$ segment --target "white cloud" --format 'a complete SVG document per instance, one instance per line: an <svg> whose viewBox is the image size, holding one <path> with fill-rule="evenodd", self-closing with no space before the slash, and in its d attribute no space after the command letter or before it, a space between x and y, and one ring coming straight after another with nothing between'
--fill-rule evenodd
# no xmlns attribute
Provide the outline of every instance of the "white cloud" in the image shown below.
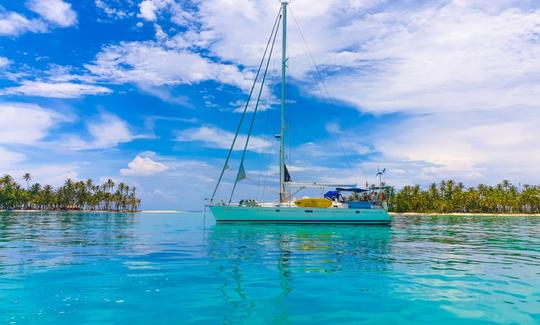
<svg viewBox="0 0 540 325"><path fill-rule="evenodd" d="M9 166L18 163L24 159L24 155L21 154L16 152L10 151L0 146L0 170L4 170L4 172L8 165Z"/></svg>
<svg viewBox="0 0 540 325"><path fill-rule="evenodd" d="M157 97L166 102L172 103L178 105L185 106L183 107L194 108L193 104L191 104L188 96L179 95L175 95L168 87L164 86L155 86L143 84L139 84L139 89L147 93Z"/></svg>
<svg viewBox="0 0 540 325"><path fill-rule="evenodd" d="M154 21L158 18L156 13L158 9L158 6L164 6L166 3L166 1L159 1L145 0L141 2L139 6L140 10L139 16L149 21Z"/></svg>
<svg viewBox="0 0 540 325"><path fill-rule="evenodd" d="M108 17L115 18L119 18L119 19L128 17L134 14L128 12L128 11L123 9L125 9L125 7L117 8L120 7L117 2L117 6L113 6L109 1L105 0L95 0L95 6L103 11ZM129 7L130 3L128 2L123 2L122 4Z"/></svg>
<svg viewBox="0 0 540 325"><path fill-rule="evenodd" d="M191 128L177 132L176 141L187 142L200 142L210 148L229 149L234 138L234 133L230 132L214 127L202 126L204 127ZM274 144L273 142L265 138L251 135L248 148L249 150L261 153L270 151ZM243 135L239 135L236 142L234 150L243 150L247 136Z"/></svg>
<svg viewBox="0 0 540 325"><path fill-rule="evenodd" d="M13 12L7 12L0 4L0 36L17 36L26 32L42 33L48 31L47 25L41 21L36 19L29 19L17 13Z"/></svg>
<svg viewBox="0 0 540 325"><path fill-rule="evenodd" d="M3 68L9 66L11 62L10 61L10 60L4 57L0 57L0 68Z"/></svg>
<svg viewBox="0 0 540 325"><path fill-rule="evenodd" d="M452 1L400 5L381 1L322 1L296 0L289 5L292 13L289 25L289 74L308 83L308 90L317 96L321 96L314 84L314 70L303 41L297 30L294 17L299 21L310 50L326 77L330 96L353 104L361 110L378 113L395 112L420 113L424 112L489 109L521 105L534 106L540 93L540 84L536 77L540 71L538 39L540 12L537 7L523 4L524 9L519 9L519 1L492 3L489 7L482 2ZM232 2L224 0L210 0L199 3L200 32L198 36L210 51L223 60L255 67L263 51L265 39L274 17L268 13L277 11L277 2L270 0Z"/></svg>
<svg viewBox="0 0 540 325"><path fill-rule="evenodd" d="M138 16L148 21L154 22L158 19L158 15L163 11L167 11L171 16L171 21L179 25L185 25L188 21L192 19L191 15L188 11L184 10L179 2L172 0L143 0L139 5L139 12Z"/></svg>
<svg viewBox="0 0 540 325"><path fill-rule="evenodd" d="M128 168L124 168L120 170L120 173L125 176L150 176L166 171L169 167L162 163L156 161L149 157L138 155L128 164Z"/></svg>
<svg viewBox="0 0 540 325"><path fill-rule="evenodd" d="M525 182L540 182L540 151L538 147L540 115L536 109L516 111L497 110L493 115L486 116L483 112L436 114L412 118L393 125L394 128L401 130L399 137L376 137L375 146L383 154L383 158L391 162L424 162L426 165L416 171L417 175L407 175L413 179L432 177L436 179L451 177L487 181L506 177Z"/></svg>
<svg viewBox="0 0 540 325"><path fill-rule="evenodd" d="M87 123L87 129L91 139L85 141L78 136L69 136L62 141L62 144L67 147L76 150L86 150L110 148L114 147L121 143L129 142L143 136L134 135L130 130L127 122L114 115L107 113L102 113L97 120Z"/></svg>
<svg viewBox="0 0 540 325"><path fill-rule="evenodd" d="M31 0L27 2L27 7L38 14L46 20L52 23L62 27L68 27L76 24L77 20L77 14L71 8L71 4L67 3L62 0Z"/></svg>
<svg viewBox="0 0 540 325"><path fill-rule="evenodd" d="M69 120L69 119L54 111L33 104L11 103L0 103L0 143L9 144L35 144L41 141L50 133L51 129L61 123Z"/></svg>
<svg viewBox="0 0 540 325"><path fill-rule="evenodd" d="M78 98L87 95L99 95L111 93L112 91L105 87L86 84L67 82L56 82L34 81L27 81L22 81L21 85L14 87L10 87L0 90L0 95L19 95L56 98Z"/></svg>
<svg viewBox="0 0 540 325"><path fill-rule="evenodd" d="M198 17L201 25L199 38L205 40L212 52L223 59L251 66L257 65L264 50L267 38L270 32L279 7L279 2L272 0L246 1L208 0L199 3ZM296 28L293 17L297 18L303 30L304 35L315 58L320 59L322 53L333 52L357 41L362 34L352 34L338 28L358 20L366 13L365 9L370 8L381 2L376 0L331 0L323 1L297 0L290 3L288 55L290 63L290 73L297 75L296 71L300 68L304 71L311 69L304 44Z"/></svg>
<svg viewBox="0 0 540 325"><path fill-rule="evenodd" d="M102 79L110 82L143 84L156 86L165 85L190 84L201 82L207 80L214 80L249 90L252 74L242 72L234 65L218 63L186 50L175 50L164 47L154 42L128 42L117 45L106 46L97 56L94 62L85 66L89 71Z"/></svg>
<svg viewBox="0 0 540 325"><path fill-rule="evenodd" d="M535 76L540 72L540 63L534 58L540 55L540 48L535 36L540 30L537 22L540 17L540 11L522 11L516 8L493 12L455 1L441 7L405 12L392 12L373 16L348 27L353 31L360 27L378 30L355 52L357 59L349 64L354 68L330 78L329 83L330 93L365 110L375 112L407 112L414 113L451 111L488 110L508 107L535 106L540 93L540 84Z"/></svg>
<svg viewBox="0 0 540 325"><path fill-rule="evenodd" d="M158 24L154 24L155 38L159 41L163 41L167 40L168 36L163 30L161 26Z"/></svg>

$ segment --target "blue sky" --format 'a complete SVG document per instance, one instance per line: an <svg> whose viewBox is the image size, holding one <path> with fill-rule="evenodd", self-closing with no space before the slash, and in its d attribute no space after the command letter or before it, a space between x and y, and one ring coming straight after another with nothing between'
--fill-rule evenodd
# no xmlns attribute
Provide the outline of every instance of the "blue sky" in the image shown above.
<svg viewBox="0 0 540 325"><path fill-rule="evenodd" d="M245 100L279 5L278 0L124 0L44 0L12 1L0 0L0 172L17 176L29 171L37 182L60 185L64 179L111 178L137 187L146 209L199 209L210 193L240 115L237 111ZM387 167L386 182L398 186L414 183L424 184L450 177L471 185L496 182L505 177L516 183L540 183L540 115L538 105L540 101L540 5L534 1L423 1L333 0L323 1L293 0L290 6L288 166L295 180L374 182L377 167ZM275 198L275 181L277 177L277 144L273 136L279 130L279 54L270 62L271 69L246 164L249 180L244 181L237 197ZM318 79L309 52L318 66L324 80ZM235 175L233 170L226 175L225 190ZM240 153L236 151L231 167L237 166ZM307 43L303 42L297 22Z"/></svg>

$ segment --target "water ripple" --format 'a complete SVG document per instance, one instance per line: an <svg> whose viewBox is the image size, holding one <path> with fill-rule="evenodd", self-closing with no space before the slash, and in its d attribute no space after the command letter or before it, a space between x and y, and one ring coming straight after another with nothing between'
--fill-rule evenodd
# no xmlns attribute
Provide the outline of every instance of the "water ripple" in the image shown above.
<svg viewBox="0 0 540 325"><path fill-rule="evenodd" d="M371 227L336 225L211 225L203 230L201 214L141 214L15 213L0 215L0 322L30 324L38 323L71 324L75 319L79 323L170 323L171 319L196 323L387 323L391 322L408 323L509 323L532 324L540 321L540 217L436 217L430 216L396 217L390 227Z"/></svg>

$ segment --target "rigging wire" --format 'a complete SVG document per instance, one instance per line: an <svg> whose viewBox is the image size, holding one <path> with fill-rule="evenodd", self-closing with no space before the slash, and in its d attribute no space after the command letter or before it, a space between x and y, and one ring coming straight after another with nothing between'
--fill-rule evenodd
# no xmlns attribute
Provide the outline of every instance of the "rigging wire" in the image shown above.
<svg viewBox="0 0 540 325"><path fill-rule="evenodd" d="M246 139L239 167L238 175L234 183L232 191L230 196L229 203L231 202L234 194L240 173L244 167L243 166L247 149L253 128L261 97L262 93L263 92L269 65L270 64L273 51L277 34L281 20L280 18L277 25L278 27L273 35L273 39L263 75L261 82L259 91L258 96L256 101L252 118Z"/></svg>
<svg viewBox="0 0 540 325"><path fill-rule="evenodd" d="M258 181L256 181L248 177L247 176L246 181L247 181L256 186L263 187L267 188L265 187L267 186L263 185L265 184ZM267 190L270 192L276 193L274 194L279 194L279 191L275 190L273 190L270 188Z"/></svg>
<svg viewBox="0 0 540 325"><path fill-rule="evenodd" d="M245 117L254 90L261 70L264 62L266 58L266 54L268 50L272 37L276 30L276 27L281 18L281 8L280 8L273 27L269 38L267 42L265 50L257 71L253 84L251 88L241 117L234 137L226 159L219 177L210 200L210 204L212 204L226 169L228 168L228 164L230 159L237 139Z"/></svg>
<svg viewBox="0 0 540 325"><path fill-rule="evenodd" d="M317 85L322 94L327 100L332 108L337 109L335 105L331 99L330 93L322 76L322 74L317 64L314 59L311 51L298 22L292 10L290 9L291 15L303 42L306 49L309 57L316 73L316 77L320 80L320 84ZM352 166L349 160L352 155L347 155L344 147L342 142L338 139L338 143L342 151L346 163L349 170L352 170ZM367 173L361 165L359 165L364 177L366 177ZM355 148L354 147L350 139L346 136L345 136L351 148ZM324 91L327 94L323 94L323 89Z"/></svg>
<svg viewBox="0 0 540 325"><path fill-rule="evenodd" d="M279 191L273 191L272 187L274 184L266 179L264 173L262 172L257 174L257 179L258 180L254 181L248 177L247 179L260 188L261 191L260 194L261 201L266 200L267 186L270 193L279 193ZM262 122L260 117L258 120L260 122L258 123L263 125L265 133L275 135L275 126L271 123L274 121L272 114L273 110L268 113L262 115ZM260 166L273 166L279 164L278 159L278 155L263 155L267 157L265 157L260 160ZM271 61L269 69L270 77L274 79L278 78L277 73L277 63L280 57L273 55ZM281 43L280 33L277 34L276 42ZM276 103L272 101L268 104L273 105Z"/></svg>
<svg viewBox="0 0 540 325"><path fill-rule="evenodd" d="M261 187L261 200L265 200L266 196L266 190L268 186L269 192L278 193L280 191L273 191L271 183L267 180L263 183L264 174L260 173L257 181L257 185ZM264 114L264 119L262 124L266 126L266 131L274 136L275 132L274 127L271 122L270 118L271 114ZM273 56L270 70L272 78L278 78L277 70L277 66L278 56ZM266 155L269 157L263 162L270 166L279 165L279 159L277 155ZM281 42L280 34L278 34L276 41Z"/></svg>

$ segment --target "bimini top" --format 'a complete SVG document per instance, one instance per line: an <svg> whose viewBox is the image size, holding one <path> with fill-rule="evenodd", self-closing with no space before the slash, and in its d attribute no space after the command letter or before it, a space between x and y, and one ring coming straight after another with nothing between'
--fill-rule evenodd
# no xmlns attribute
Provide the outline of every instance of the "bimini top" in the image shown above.
<svg viewBox="0 0 540 325"><path fill-rule="evenodd" d="M350 192L354 192L359 193L363 192L367 192L370 190L366 189L356 188L357 187L345 188L339 187L335 189L337 190L335 191L343 192L341 191Z"/></svg>

